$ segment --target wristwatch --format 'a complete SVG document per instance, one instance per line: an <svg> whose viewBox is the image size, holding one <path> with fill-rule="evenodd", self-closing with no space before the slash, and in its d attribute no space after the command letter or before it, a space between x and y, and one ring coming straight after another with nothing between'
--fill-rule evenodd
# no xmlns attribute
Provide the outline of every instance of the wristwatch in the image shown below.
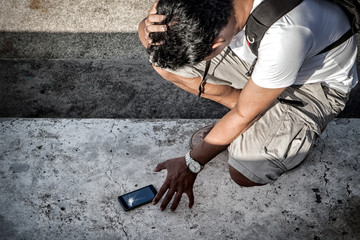
<svg viewBox="0 0 360 240"><path fill-rule="evenodd" d="M204 167L198 162L193 159L190 155L190 150L185 156L186 164L191 172L196 174L200 172Z"/></svg>

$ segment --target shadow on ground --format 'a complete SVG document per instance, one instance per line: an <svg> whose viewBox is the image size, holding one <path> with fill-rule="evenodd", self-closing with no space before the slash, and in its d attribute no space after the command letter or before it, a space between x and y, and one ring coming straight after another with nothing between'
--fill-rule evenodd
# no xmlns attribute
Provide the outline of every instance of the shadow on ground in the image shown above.
<svg viewBox="0 0 360 240"><path fill-rule="evenodd" d="M44 33L22 32L0 32L0 117L31 117L94 118L220 118L228 111L225 107L186 93L163 79L155 73L147 59L147 55L140 43L136 33ZM353 91L345 110L339 117L350 118L360 117L360 89L358 85Z"/></svg>

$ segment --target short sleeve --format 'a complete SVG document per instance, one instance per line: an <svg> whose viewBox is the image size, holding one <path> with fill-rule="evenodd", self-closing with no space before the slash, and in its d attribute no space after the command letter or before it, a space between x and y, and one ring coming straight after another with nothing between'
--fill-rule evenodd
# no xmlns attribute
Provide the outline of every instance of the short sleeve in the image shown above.
<svg viewBox="0 0 360 240"><path fill-rule="evenodd" d="M299 71L308 52L313 44L314 40L313 35L309 29L302 27L295 26L291 27L276 26L269 29L262 40L259 49L258 59L252 75L252 78L255 84L261 87L268 88L281 88L290 86L294 84L296 80Z"/></svg>

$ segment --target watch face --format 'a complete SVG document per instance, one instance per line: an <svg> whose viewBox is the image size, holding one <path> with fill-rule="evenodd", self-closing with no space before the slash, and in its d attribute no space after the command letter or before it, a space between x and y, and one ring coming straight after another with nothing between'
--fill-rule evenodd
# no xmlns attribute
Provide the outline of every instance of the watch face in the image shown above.
<svg viewBox="0 0 360 240"><path fill-rule="evenodd" d="M189 169L194 173L196 173L200 172L201 168L200 164L196 163L192 163L189 165Z"/></svg>

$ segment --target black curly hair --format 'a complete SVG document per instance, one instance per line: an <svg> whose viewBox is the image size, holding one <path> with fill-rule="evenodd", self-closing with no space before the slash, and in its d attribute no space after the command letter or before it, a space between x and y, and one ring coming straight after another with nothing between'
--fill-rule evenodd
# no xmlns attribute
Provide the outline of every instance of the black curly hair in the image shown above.
<svg viewBox="0 0 360 240"><path fill-rule="evenodd" d="M147 50L149 54L150 61L160 68L167 68L175 70L185 65L194 65L200 62L212 52L212 45L214 41L219 35L222 29L226 26L233 11L233 0L159 0L157 7L157 14L167 15L165 20L158 24L167 25L167 31L150 33L150 37L154 43L163 43L158 45L150 45Z"/></svg>

